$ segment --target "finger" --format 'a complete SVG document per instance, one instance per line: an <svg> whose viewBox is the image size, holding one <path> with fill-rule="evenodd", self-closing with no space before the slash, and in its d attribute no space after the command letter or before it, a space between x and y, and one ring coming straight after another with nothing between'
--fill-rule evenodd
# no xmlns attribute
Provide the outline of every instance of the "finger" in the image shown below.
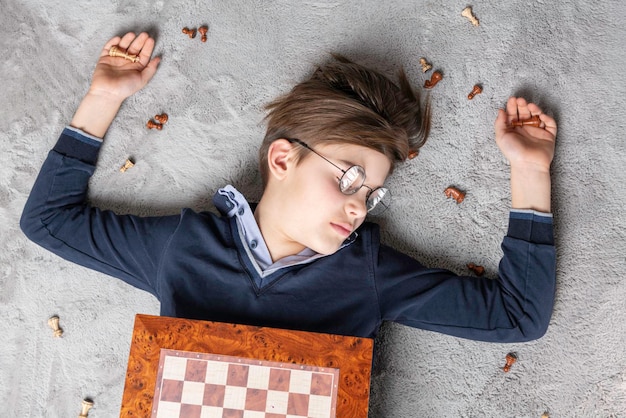
<svg viewBox="0 0 626 418"><path fill-rule="evenodd" d="M142 32L136 37L134 39L128 47L127 50L129 54L138 55L144 46L145 43L149 36L146 32Z"/></svg>
<svg viewBox="0 0 626 418"><path fill-rule="evenodd" d="M148 37L143 44L141 49L138 54L140 63L146 66L149 62L154 49L155 42L153 38Z"/></svg>
<svg viewBox="0 0 626 418"><path fill-rule="evenodd" d="M119 36L115 36L108 41L103 48L102 52L101 53L101 57L104 56L108 56L110 48L115 45L118 45L121 39Z"/></svg>
<svg viewBox="0 0 626 418"><path fill-rule="evenodd" d="M495 121L494 125L495 135L496 139L502 137L508 128L508 116L506 112L502 109L498 109L498 114Z"/></svg>
<svg viewBox="0 0 626 418"><path fill-rule="evenodd" d="M533 103L528 103L527 106L532 115L539 115L543 113L540 107Z"/></svg>
<svg viewBox="0 0 626 418"><path fill-rule="evenodd" d="M136 34L133 32L127 32L121 39L119 43L119 47L125 49L126 51L136 37Z"/></svg>
<svg viewBox="0 0 626 418"><path fill-rule="evenodd" d="M518 110L519 120L524 120L529 119L532 115L528 107L528 105L527 101L523 98L517 98L516 101Z"/></svg>
<svg viewBox="0 0 626 418"><path fill-rule="evenodd" d="M154 75L156 72L161 59L160 57L155 57L154 59L150 60L150 61L141 72L142 78L144 85L147 84Z"/></svg>
<svg viewBox="0 0 626 418"><path fill-rule="evenodd" d="M531 116L539 116L542 114L542 110L536 104L532 103L528 103L528 105L527 106ZM544 128L545 124L541 122L540 123L539 128Z"/></svg>
<svg viewBox="0 0 626 418"><path fill-rule="evenodd" d="M507 102L506 107L506 112L508 116L508 121L510 124L510 121L519 119L518 109L517 102L517 98L515 97L510 97Z"/></svg>
<svg viewBox="0 0 626 418"><path fill-rule="evenodd" d="M556 138L557 130L557 125L554 119L551 117L545 114L540 114L539 116L545 127L544 129L552 134L554 138Z"/></svg>
<svg viewBox="0 0 626 418"><path fill-rule="evenodd" d="M543 114L542 110L536 104L532 103L528 103L528 108L532 115L536 115L540 117L541 123L540 128L548 131L552 135L556 138L557 126L555 120L551 117L547 115Z"/></svg>

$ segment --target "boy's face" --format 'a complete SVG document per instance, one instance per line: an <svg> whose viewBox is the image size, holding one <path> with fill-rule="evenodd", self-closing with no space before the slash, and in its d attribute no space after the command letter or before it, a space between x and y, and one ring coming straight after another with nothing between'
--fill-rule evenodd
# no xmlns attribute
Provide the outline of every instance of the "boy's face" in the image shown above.
<svg viewBox="0 0 626 418"><path fill-rule="evenodd" d="M343 194L339 189L338 180L343 174L339 169L313 152L310 152L296 164L291 164L281 187L283 199L280 224L285 237L302 247L299 251L306 247L323 254L331 254L338 250L342 244L363 222L367 214L366 199L369 189L364 186L352 195ZM384 154L362 146L343 144L326 144L315 146L314 150L345 171L354 164L364 168L366 175L364 184L372 189L382 186L390 170L390 162ZM299 146L294 145L294 154Z"/></svg>

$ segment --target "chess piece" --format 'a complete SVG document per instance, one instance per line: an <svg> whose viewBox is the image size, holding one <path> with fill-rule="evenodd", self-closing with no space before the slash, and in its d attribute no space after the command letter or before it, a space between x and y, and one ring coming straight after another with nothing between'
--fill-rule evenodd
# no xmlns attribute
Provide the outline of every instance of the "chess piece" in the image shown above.
<svg viewBox="0 0 626 418"><path fill-rule="evenodd" d="M93 407L94 404L93 401L86 399L85 398L82 402L81 415L80 413L79 418L87 418L89 410Z"/></svg>
<svg viewBox="0 0 626 418"><path fill-rule="evenodd" d="M53 316L48 319L48 324L52 329L54 332L54 337L60 337L63 335L63 331L61 327L59 325L59 317L57 316Z"/></svg>
<svg viewBox="0 0 626 418"><path fill-rule="evenodd" d="M517 355L514 353L508 353L506 356L506 363L502 370L505 372L509 372L512 365L516 362L517 358Z"/></svg>
<svg viewBox="0 0 626 418"><path fill-rule="evenodd" d="M472 270L477 276L481 276L484 274L485 270L483 266L476 265L473 263L468 263L467 265L468 269Z"/></svg>
<svg viewBox="0 0 626 418"><path fill-rule="evenodd" d="M420 63L422 67L422 70L424 73L432 69L432 65L427 62L425 58L421 57L423 58L420 58Z"/></svg>
<svg viewBox="0 0 626 418"><path fill-rule="evenodd" d="M469 6L464 9L463 10L461 14L462 16L467 18L471 23L471 24L475 26L479 26L479 22L478 20L473 13L472 10L471 6Z"/></svg>
<svg viewBox="0 0 626 418"><path fill-rule="evenodd" d="M511 127L518 127L527 126L540 127L541 121L539 117L539 115L535 115L530 118L525 120L520 120L512 121L510 124Z"/></svg>
<svg viewBox="0 0 626 418"><path fill-rule="evenodd" d="M146 125L148 129L153 129L162 130L163 126L162 124L154 122L153 120L149 120Z"/></svg>
<svg viewBox="0 0 626 418"><path fill-rule="evenodd" d="M190 29L186 27L185 26L182 30L182 33L187 34L191 40L192 39L195 38L196 34L196 29Z"/></svg>
<svg viewBox="0 0 626 418"><path fill-rule="evenodd" d="M127 159L123 166L120 168L120 172L124 172L128 169L133 167L134 166L134 162L130 159Z"/></svg>
<svg viewBox="0 0 626 418"><path fill-rule="evenodd" d="M109 56L114 57L120 57L130 61L134 63L139 61L139 57L136 55L129 54L123 49L118 46L112 46L109 50Z"/></svg>
<svg viewBox="0 0 626 418"><path fill-rule="evenodd" d="M201 35L201 40L202 42L206 42L207 40L207 36L208 28L207 26L203 26L198 29Z"/></svg>
<svg viewBox="0 0 626 418"><path fill-rule="evenodd" d="M165 124L168 120L168 115L164 113L163 114L157 115L156 114L154 118L158 123L162 124Z"/></svg>
<svg viewBox="0 0 626 418"><path fill-rule="evenodd" d="M459 204L464 200L465 194L465 193L454 187L450 186L444 190L444 194L449 198L451 197Z"/></svg>
<svg viewBox="0 0 626 418"><path fill-rule="evenodd" d="M424 84L424 88L428 88L429 89L434 87L438 82L442 80L443 77L441 73L442 72L436 71L431 75L431 80L426 80Z"/></svg>
<svg viewBox="0 0 626 418"><path fill-rule="evenodd" d="M408 159L412 159L416 158L419 154L419 150L410 150L408 155Z"/></svg>
<svg viewBox="0 0 626 418"><path fill-rule="evenodd" d="M469 100L471 100L473 99L475 95L482 93L482 87L478 86L480 85L475 85L472 90L467 96Z"/></svg>

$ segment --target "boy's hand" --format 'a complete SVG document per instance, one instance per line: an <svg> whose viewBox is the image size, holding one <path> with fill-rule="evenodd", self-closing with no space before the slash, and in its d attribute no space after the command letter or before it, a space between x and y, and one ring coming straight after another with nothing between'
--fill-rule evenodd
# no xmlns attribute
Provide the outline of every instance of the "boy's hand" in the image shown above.
<svg viewBox="0 0 626 418"><path fill-rule="evenodd" d="M512 167L548 171L554 155L557 127L554 119L543 113L539 107L533 103L528 103L522 98L510 97L507 103L506 112L500 108L495 123L495 136L496 142L504 156L508 159ZM540 119L540 127L531 126L511 127L510 122L518 120L525 120L537 115Z"/></svg>
<svg viewBox="0 0 626 418"><path fill-rule="evenodd" d="M72 126L97 137L103 138L124 100L144 87L153 76L160 61L159 57L151 59L155 41L146 32L139 35L130 32L122 37L115 37L108 41L102 51L94 72L90 89L79 106L70 124ZM116 45L125 50L129 54L138 56L139 62L133 62L122 57L109 57L110 48Z"/></svg>
<svg viewBox="0 0 626 418"><path fill-rule="evenodd" d="M151 59L155 41L146 32L136 35L132 31L121 37L114 37L107 42L101 53L93 75L89 94L103 96L113 100L122 101L138 91L145 86L155 73L160 59L159 57ZM119 57L109 57L109 51L112 46L118 46L130 54L138 56L139 61L135 62Z"/></svg>
<svg viewBox="0 0 626 418"><path fill-rule="evenodd" d="M511 168L511 189L512 207L518 209L529 209L545 212L551 212L551 189L550 166L554 156L557 127L554 119L543 113L539 107L532 103L528 103L522 98L510 97L507 103L506 112L500 108L495 123L495 140L501 151L508 160ZM514 127L510 126L512 121L525 120L537 115L541 121L539 127L528 126Z"/></svg>

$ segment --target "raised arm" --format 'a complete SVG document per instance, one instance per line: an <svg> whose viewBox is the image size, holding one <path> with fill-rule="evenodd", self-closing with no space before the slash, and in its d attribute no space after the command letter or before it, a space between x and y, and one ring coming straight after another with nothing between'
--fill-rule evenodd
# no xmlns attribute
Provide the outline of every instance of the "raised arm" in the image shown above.
<svg viewBox="0 0 626 418"><path fill-rule="evenodd" d="M550 167L554 155L557 127L554 119L547 115L536 105L521 98L512 97L508 99L506 110L499 109L495 124L495 140L501 151L510 163L511 175L512 209L530 209L546 213L551 211L551 190ZM539 116L539 126L524 125L520 126L511 126L512 122L528 120L534 116Z"/></svg>
<svg viewBox="0 0 626 418"><path fill-rule="evenodd" d="M92 82L89 90L79 106L70 125L96 137L103 138L124 100L141 89L148 83L155 73L160 60L159 56L151 59L155 41L146 33L137 34L130 32L121 37L114 37L107 42L102 50L92 78ZM109 56L109 50L115 46L124 50L129 54L137 56L138 60L131 60L120 57Z"/></svg>
<svg viewBox="0 0 626 418"><path fill-rule="evenodd" d="M512 204L508 232L502 243L503 254L495 280L479 277L458 276L450 271L425 268L415 260L383 246L375 259L374 268L380 297L379 301L383 320L395 321L406 325L471 339L498 342L519 342L540 338L546 331L552 314L556 283L556 256L554 244L550 202L551 195L550 166L553 158L557 128L554 119L543 113L539 107L521 98L510 97L505 110L499 110L495 123L495 136L498 146L510 163ZM538 115L539 126L521 125L511 122L526 121Z"/></svg>
<svg viewBox="0 0 626 418"><path fill-rule="evenodd" d="M115 37L108 41L103 49L96 67L90 89L80 105L71 123L71 127L65 129L46 159L34 184L20 220L20 225L26 236L39 245L68 260L119 278L135 286L148 291L158 296L158 287L155 281L158 270L158 261L167 247L168 238L177 227L180 216L154 217L122 216L90 206L87 200L88 182L95 168L103 137L125 98L140 90L154 75L159 59L150 59L155 42L146 34L129 33L121 37ZM108 56L111 46L117 46L138 57L136 62L120 57Z"/></svg>

